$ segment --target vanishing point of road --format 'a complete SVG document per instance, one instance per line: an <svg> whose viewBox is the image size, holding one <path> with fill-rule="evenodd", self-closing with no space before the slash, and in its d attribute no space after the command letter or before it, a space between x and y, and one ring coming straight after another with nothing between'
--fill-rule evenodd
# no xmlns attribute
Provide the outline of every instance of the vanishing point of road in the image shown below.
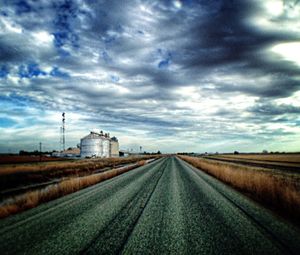
<svg viewBox="0 0 300 255"><path fill-rule="evenodd" d="M0 254L273 254L300 254L300 230L290 225L226 185L175 157L169 157L160 159L109 180L19 214L0 221Z"/></svg>

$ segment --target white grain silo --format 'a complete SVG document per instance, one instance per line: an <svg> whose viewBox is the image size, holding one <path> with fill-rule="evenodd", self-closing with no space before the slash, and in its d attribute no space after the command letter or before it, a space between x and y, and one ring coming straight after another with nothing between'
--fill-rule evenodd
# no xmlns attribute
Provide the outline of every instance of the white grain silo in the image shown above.
<svg viewBox="0 0 300 255"><path fill-rule="evenodd" d="M81 157L102 157L103 151L103 139L101 135L93 132L90 133L90 134L81 139L80 146L80 153Z"/></svg>
<svg viewBox="0 0 300 255"><path fill-rule="evenodd" d="M111 157L119 157L119 146L118 139L116 137L112 137L110 141L110 145Z"/></svg>
<svg viewBox="0 0 300 255"><path fill-rule="evenodd" d="M110 139L109 134L105 134L104 135L102 131L99 133L91 132L90 134L81 139L80 146L80 153L81 157L103 157L107 158L112 157L118 157L119 155L119 146L118 141L116 137L111 138Z"/></svg>
<svg viewBox="0 0 300 255"><path fill-rule="evenodd" d="M110 139L105 137L103 140L103 152L102 156L106 158L110 157Z"/></svg>

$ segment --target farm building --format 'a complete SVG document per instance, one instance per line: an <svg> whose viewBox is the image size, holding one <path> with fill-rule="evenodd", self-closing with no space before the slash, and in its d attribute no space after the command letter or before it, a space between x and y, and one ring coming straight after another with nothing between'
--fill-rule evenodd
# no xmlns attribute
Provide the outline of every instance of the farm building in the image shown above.
<svg viewBox="0 0 300 255"><path fill-rule="evenodd" d="M92 132L88 135L82 138L80 142L80 153L81 157L103 157L101 158L118 157L119 155L119 144L117 138L115 137L110 138L109 134L107 133L105 134L104 135L102 131L100 133Z"/></svg>

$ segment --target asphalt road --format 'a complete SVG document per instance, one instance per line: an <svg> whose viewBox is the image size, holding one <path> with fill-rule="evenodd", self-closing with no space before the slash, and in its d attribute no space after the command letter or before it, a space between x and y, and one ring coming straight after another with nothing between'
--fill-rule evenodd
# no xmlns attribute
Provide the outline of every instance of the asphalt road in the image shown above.
<svg viewBox="0 0 300 255"><path fill-rule="evenodd" d="M300 234L299 230L277 218L268 211L264 209L224 184L174 157L161 159L101 183L43 205L15 216L0 221L0 254L7 254L184 254L300 254Z"/></svg>

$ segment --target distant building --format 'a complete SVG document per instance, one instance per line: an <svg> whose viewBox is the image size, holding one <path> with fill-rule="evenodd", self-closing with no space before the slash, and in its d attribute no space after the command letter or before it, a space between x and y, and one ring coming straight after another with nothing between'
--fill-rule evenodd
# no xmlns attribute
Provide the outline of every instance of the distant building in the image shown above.
<svg viewBox="0 0 300 255"><path fill-rule="evenodd" d="M92 132L88 135L82 138L80 144L80 153L81 157L102 157L100 158L118 157L119 155L119 146L118 139L115 137L110 138L109 133L105 133L105 134L101 131L100 133Z"/></svg>
<svg viewBox="0 0 300 255"><path fill-rule="evenodd" d="M80 149L78 148L68 148L67 150L63 151L63 154L67 156L68 157L76 157L80 155Z"/></svg>
<svg viewBox="0 0 300 255"><path fill-rule="evenodd" d="M66 157L73 158L80 157L80 149L78 148L67 148L69 149L59 152L53 152L51 155L54 157Z"/></svg>

